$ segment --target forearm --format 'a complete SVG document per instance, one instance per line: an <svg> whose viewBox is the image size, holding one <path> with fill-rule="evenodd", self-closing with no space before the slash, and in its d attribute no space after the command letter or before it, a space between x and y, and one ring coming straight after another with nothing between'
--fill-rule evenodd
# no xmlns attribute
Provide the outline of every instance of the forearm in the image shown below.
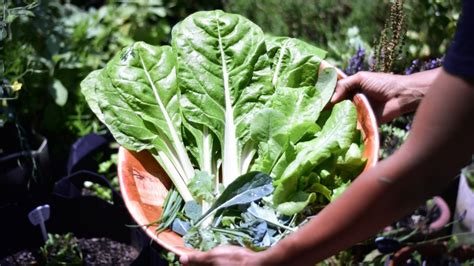
<svg viewBox="0 0 474 266"><path fill-rule="evenodd" d="M311 265L333 254L373 235L385 226L418 206L422 201L424 195L418 194L416 189L419 185L414 178L408 184L396 180L404 173L398 172L391 161L396 159L392 158L380 163L375 169L361 175L357 179L343 195L324 209L308 224L282 241L270 251L272 258L278 258L282 266L290 263L294 265ZM388 176L383 176L383 173L392 173ZM388 179L393 183L384 183Z"/></svg>
<svg viewBox="0 0 474 266"><path fill-rule="evenodd" d="M399 101L400 111L399 113L400 115L412 112L416 110L421 101L427 93L429 88L430 88L438 75L441 71L441 67L430 70L416 73L415 74L399 76L398 80L401 84L402 89L398 92L396 96Z"/></svg>
<svg viewBox="0 0 474 266"><path fill-rule="evenodd" d="M413 88L422 92L423 92L425 95L428 90L428 88L432 85L434 81L441 72L443 68L439 67L437 68L425 71L415 73L410 75L406 75L402 76L404 80L404 86L406 87Z"/></svg>
<svg viewBox="0 0 474 266"><path fill-rule="evenodd" d="M261 254L270 262L289 263L301 265L310 265L376 233L383 227L417 207L423 200L437 192L447 184L472 154L474 147L474 125L472 121L474 114L474 88L468 83L443 72L430 89L419 109L409 138L397 153L357 178L347 191L322 211L309 223L294 234L288 237L271 249Z"/></svg>

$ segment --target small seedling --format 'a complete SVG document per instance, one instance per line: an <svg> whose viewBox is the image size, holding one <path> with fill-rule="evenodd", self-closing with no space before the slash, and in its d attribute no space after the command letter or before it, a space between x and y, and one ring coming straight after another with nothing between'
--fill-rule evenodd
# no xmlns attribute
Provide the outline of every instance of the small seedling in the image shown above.
<svg viewBox="0 0 474 266"><path fill-rule="evenodd" d="M72 233L68 233L64 235L52 234L48 234L48 238L44 246L41 247L40 250L41 255L46 265L81 265L83 260L82 253L78 245L77 241Z"/></svg>

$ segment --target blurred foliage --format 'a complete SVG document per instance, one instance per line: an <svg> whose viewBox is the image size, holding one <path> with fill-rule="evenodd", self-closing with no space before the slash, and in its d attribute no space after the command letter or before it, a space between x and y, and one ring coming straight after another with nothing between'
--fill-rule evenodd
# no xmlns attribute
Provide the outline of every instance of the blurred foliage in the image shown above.
<svg viewBox="0 0 474 266"><path fill-rule="evenodd" d="M419 59L437 58L442 57L445 53L455 32L457 20L459 19L461 8L461 0L409 0L406 5L407 13L407 47L409 59L421 58Z"/></svg>
<svg viewBox="0 0 474 266"><path fill-rule="evenodd" d="M80 7L68 1L52 0L45 1L17 0L3 0L1 5L0 30L1 47L0 76L0 97L18 99L2 103L0 107L0 118L3 124L8 121L16 123L18 118L49 138L53 156L65 159L70 144L77 138L92 132L104 133L105 129L98 121L88 107L80 91L79 85L85 76L93 70L104 66L109 59L122 48L136 41L145 41L152 44L163 44L168 42L171 26L189 13L201 9L221 7L214 1L205 1L201 3L179 0L164 1L158 0L112 1L77 1ZM16 115L10 115L12 109ZM9 111L9 115L2 115Z"/></svg>
<svg viewBox="0 0 474 266"><path fill-rule="evenodd" d="M101 67L122 48L136 41L145 41L152 44L165 44L169 42L172 26L193 12L200 10L221 9L248 17L268 33L300 38L329 51L328 61L352 74L362 70L368 70L374 62L374 46L380 42L385 23L390 16L390 6L397 0L293 0L289 1L273 0L114 0L0 0L0 128L6 122L22 121L48 138L53 155L65 161L70 144L77 138L92 132L104 133L105 129L97 120L88 107L80 92L79 83L91 71ZM461 0L405 0L401 11L405 19L406 35L400 44L402 49L393 60L393 71L411 73L425 69L440 62L454 34L461 7ZM381 126L382 138L382 158L387 157L396 150L407 137L412 119L410 115L396 119L392 123ZM105 175L117 189L116 155L100 158L99 172ZM110 201L112 197L110 189L92 183L89 188L98 196ZM50 253L50 247L57 246L56 250L62 251L58 243L64 243L50 236L49 244L44 247L45 254ZM347 254L343 252L333 259L339 263L347 261ZM75 246L65 243L64 246L74 252ZM169 254L168 262L176 262L176 258ZM72 238L66 236L66 243Z"/></svg>
<svg viewBox="0 0 474 266"><path fill-rule="evenodd" d="M10 1L3 8L8 24L8 33L1 51L6 71L1 76L12 83L19 80L24 86L17 103L17 110L22 119L30 121L34 127L50 136L60 132L61 137L68 136L76 137L99 131L100 127L87 107L79 90L79 83L89 72L102 66L119 50L137 40L158 44L166 41L170 30L170 23L166 20L168 7L160 4L159 1L145 1L129 3L113 3L103 6L98 9L92 8L86 11L73 5L54 0L24 5Z"/></svg>
<svg viewBox="0 0 474 266"><path fill-rule="evenodd" d="M344 69L352 69L349 74L368 69L373 62L374 46L378 41L394 0L294 0L290 1L270 0L253 1L245 0L135 0L131 1L105 0L50 0L46 1L22 0L2 0L0 10L0 98L5 99L0 106L0 126L6 121L22 121L49 138L53 155L64 159L70 144L77 138L91 132L104 133L105 129L90 111L79 90L79 83L90 71L102 67L121 48L135 41L144 41L154 44L168 44L172 26L188 15L198 10L220 9L244 15L262 27L265 32L300 38L330 51L328 61ZM407 32L402 52L395 60L395 72L401 72L416 59L423 60L442 57L454 33L461 6L461 0L405 0L403 7Z"/></svg>
<svg viewBox="0 0 474 266"><path fill-rule="evenodd" d="M344 69L348 66L348 62L352 55L356 54L359 48L363 48L367 55L365 64L367 70L373 55L373 46L378 42L386 20L389 16L390 7L394 0L373 1L369 0L301 0L285 1L273 0L251 1L241 1L223 0L224 9L228 11L241 14L247 17L263 28L264 31L277 35L285 35L303 39L329 51L329 61ZM407 33L401 54L395 60L394 69L400 72L415 59L419 58L424 60L442 57L454 34L457 20L461 9L461 0L406 0L403 6L404 14L406 18L406 27Z"/></svg>
<svg viewBox="0 0 474 266"><path fill-rule="evenodd" d="M388 1L357 0L302 0L284 1L274 0L252 1L240 1L223 0L225 10L244 15L260 26L266 32L274 34L300 38L329 51L330 60L341 67L359 47L369 49L378 33L382 30Z"/></svg>
<svg viewBox="0 0 474 266"><path fill-rule="evenodd" d="M389 123L380 125L381 143L381 147L380 151L381 153L379 157L383 160L393 154L403 143L408 137L409 132L413 121L413 114L402 116L395 119Z"/></svg>
<svg viewBox="0 0 474 266"><path fill-rule="evenodd" d="M119 191L120 187L117 175L117 170L118 154L113 152L108 158L102 158L103 154L99 153L97 157L100 158L95 158L99 163L97 172L102 175L109 180L110 184L115 191ZM92 194L98 197L111 203L113 203L112 191L109 187L103 186L99 184L87 181L83 185L90 190Z"/></svg>

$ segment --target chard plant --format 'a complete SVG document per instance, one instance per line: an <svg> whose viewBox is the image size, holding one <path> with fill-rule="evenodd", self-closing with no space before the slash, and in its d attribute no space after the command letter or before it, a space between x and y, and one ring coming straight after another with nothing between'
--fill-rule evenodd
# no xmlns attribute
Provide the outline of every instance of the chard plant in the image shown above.
<svg viewBox="0 0 474 266"><path fill-rule="evenodd" d="M90 107L101 121L107 126L119 144L132 151L148 150L168 175L174 185L165 201L163 215L159 221L159 230L170 228L183 236L188 245L203 250L222 244L236 244L256 248L267 248L295 229L319 208L337 196L364 167L365 161L362 155L361 133L356 129L357 113L354 104L347 100L335 105L331 110L323 110L334 92L337 76L334 68L317 71L327 52L294 38L268 36L256 25L242 16L218 11L195 12L172 28L171 46L153 46L140 41L125 48L102 69L91 72L80 86Z"/></svg>

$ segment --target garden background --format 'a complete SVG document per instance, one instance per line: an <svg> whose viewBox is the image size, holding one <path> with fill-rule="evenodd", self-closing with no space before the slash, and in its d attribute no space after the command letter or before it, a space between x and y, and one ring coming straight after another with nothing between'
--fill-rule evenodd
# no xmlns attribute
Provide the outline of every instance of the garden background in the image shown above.
<svg viewBox="0 0 474 266"><path fill-rule="evenodd" d="M79 84L87 74L96 69L104 67L105 63L122 48L136 41L144 41L150 44L168 44L173 25L195 11L217 9L240 14L250 19L262 28L264 32L300 38L328 51L328 61L340 68L350 75L362 70L369 70L408 74L439 66L453 36L461 7L461 0L379 0L294 0L290 1L268 0L257 1L245 0L204 0L198 1L184 0L86 1L62 0L37 1L25 0L3 0L1 4L0 23L0 128L2 139L0 143L0 154L5 154L16 147L26 151L36 150L38 135L48 140L50 162L53 166L44 171L32 158L15 161L28 171L25 189L28 194L42 193L51 189L54 183L67 173L68 159L71 145L78 139L93 132L110 139L105 127L96 118L90 110L80 91ZM382 139L382 159L391 153L406 139L413 116L409 115L381 127ZM94 155L94 170L107 177L115 188L119 189L115 171L117 145L113 143L108 146L110 152L99 152ZM110 189L91 183L89 187L92 194L111 201L112 195ZM12 165L1 165L0 171L4 171Z"/></svg>

